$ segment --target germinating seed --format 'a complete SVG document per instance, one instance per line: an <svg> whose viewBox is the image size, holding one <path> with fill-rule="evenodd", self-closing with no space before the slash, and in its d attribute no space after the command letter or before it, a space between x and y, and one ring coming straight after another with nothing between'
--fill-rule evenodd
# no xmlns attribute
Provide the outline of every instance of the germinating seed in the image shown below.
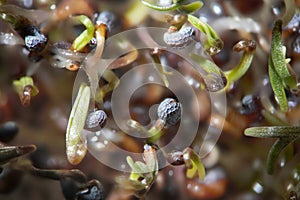
<svg viewBox="0 0 300 200"><path fill-rule="evenodd" d="M174 27L170 27L169 31L164 34L164 41L170 46L176 48L183 48L190 44L191 42L194 38L194 29L191 27L187 26L182 28L178 31L174 31Z"/></svg>
<svg viewBox="0 0 300 200"><path fill-rule="evenodd" d="M181 116L181 104L177 102L173 99L171 98L167 98L163 101L162 101L158 107L157 113L159 118L164 122L166 126L169 126L174 125L180 120Z"/></svg>

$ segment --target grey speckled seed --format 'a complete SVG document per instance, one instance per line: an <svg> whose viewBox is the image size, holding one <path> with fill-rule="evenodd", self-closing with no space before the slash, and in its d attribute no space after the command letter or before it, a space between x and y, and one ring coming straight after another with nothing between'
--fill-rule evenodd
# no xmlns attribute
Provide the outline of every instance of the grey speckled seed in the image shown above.
<svg viewBox="0 0 300 200"><path fill-rule="evenodd" d="M298 36L292 44L293 50L294 52L300 54L300 36Z"/></svg>
<svg viewBox="0 0 300 200"><path fill-rule="evenodd" d="M167 31L164 35L164 39L165 43L174 48L183 48L187 46L191 43L194 38L194 31L192 27L183 27L185 28L181 28L179 31L170 33L168 32Z"/></svg>
<svg viewBox="0 0 300 200"><path fill-rule="evenodd" d="M92 112L88 114L86 121L86 123L85 127L89 129L93 129L99 127L97 126L103 127L106 121L107 117L106 113L102 110L98 110L93 112Z"/></svg>
<svg viewBox="0 0 300 200"><path fill-rule="evenodd" d="M181 104L177 102L173 99L171 98L167 98L163 101L162 101L158 107L157 112L159 118L164 122L166 126L170 126L174 125L180 120L181 116Z"/></svg>

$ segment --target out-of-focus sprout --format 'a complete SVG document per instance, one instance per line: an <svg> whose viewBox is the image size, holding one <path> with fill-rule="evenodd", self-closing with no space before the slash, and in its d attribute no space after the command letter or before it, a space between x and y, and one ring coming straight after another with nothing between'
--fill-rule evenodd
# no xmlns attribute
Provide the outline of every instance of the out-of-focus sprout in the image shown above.
<svg viewBox="0 0 300 200"><path fill-rule="evenodd" d="M220 91L224 89L228 81L225 75L215 63L203 57L196 54L191 54L191 58L202 66L203 69L208 73L207 75L203 77L205 84L206 89L211 92L215 92Z"/></svg>
<svg viewBox="0 0 300 200"><path fill-rule="evenodd" d="M95 101L100 104L103 103L103 100L106 95L118 86L120 81L119 79L112 70L108 69L107 69L103 72L102 76L107 82L108 83L104 85L97 90L95 96Z"/></svg>
<svg viewBox="0 0 300 200"><path fill-rule="evenodd" d="M1 19L10 24L14 26L16 26L18 22L18 19L12 15L4 12L5 11L0 10L0 19Z"/></svg>
<svg viewBox="0 0 300 200"><path fill-rule="evenodd" d="M267 170L269 174L273 174L275 169L276 162L281 152L286 146L300 138L300 127L298 126L271 126L269 127L255 127L247 128L244 133L248 136L262 138L278 138L270 149L267 160Z"/></svg>
<svg viewBox="0 0 300 200"><path fill-rule="evenodd" d="M134 162L133 159L129 156L126 158L127 162L131 169L131 171L130 175L128 179L121 179L119 180L119 184L123 186L126 189L133 191L135 196L140 197L144 196L150 189L152 185L156 179L158 171L158 163L156 155L156 150L151 146L145 143L144 147L144 151L143 155L145 163L138 161Z"/></svg>
<svg viewBox="0 0 300 200"><path fill-rule="evenodd" d="M8 162L13 159L24 155L35 151L36 150L36 146L34 145L27 145L25 146L1 146L0 149L0 166Z"/></svg>
<svg viewBox="0 0 300 200"><path fill-rule="evenodd" d="M18 95L19 95L21 102L24 106L28 106L30 105L31 97L36 96L39 92L38 88L34 85L33 80L32 78L28 76L23 76L25 77L22 77L18 80L14 80L13 83L14 88Z"/></svg>
<svg viewBox="0 0 300 200"><path fill-rule="evenodd" d="M204 47L206 50L210 55L214 55L218 53L223 47L223 42L220 38L218 34L214 31L214 29L205 22L199 18L196 17L190 14L188 16L188 21L195 27L203 33L205 34L206 38L206 39L204 42Z"/></svg>
<svg viewBox="0 0 300 200"><path fill-rule="evenodd" d="M223 89L228 89L230 85L241 78L246 73L250 66L252 62L253 57L256 47L256 43L252 40L241 40L241 41L234 45L233 50L236 51L244 51L241 59L238 65L230 70L226 71L223 73L215 63L209 60L195 54L191 54L191 58L200 64L203 68L208 74L207 76L204 76L204 80L206 85L206 89L213 92L220 91Z"/></svg>
<svg viewBox="0 0 300 200"><path fill-rule="evenodd" d="M91 94L90 89L90 87L85 85L86 84L82 84L79 89L78 93L72 108L69 119L66 132L66 152L68 160L71 164L75 165L80 163L85 156L87 151L86 146L81 139L82 132L84 128L88 111Z"/></svg>
<svg viewBox="0 0 300 200"><path fill-rule="evenodd" d="M95 200L104 200L104 192L101 184L98 180L92 179L94 180L87 181L87 177L82 171L75 169L70 170L50 169L42 169L36 168L28 164L27 168L30 173L37 176L54 180L60 181L61 188L65 198L68 200Z"/></svg>
<svg viewBox="0 0 300 200"><path fill-rule="evenodd" d="M286 48L282 44L282 20L277 20L274 25L272 33L272 37L270 53L269 60L269 72L270 82L275 95L276 99L280 106L280 109L284 112L288 111L288 107L287 98L285 93L285 89L298 90L297 85L297 80L295 76L290 72L292 70L288 64L290 61L290 59L286 59Z"/></svg>
<svg viewBox="0 0 300 200"><path fill-rule="evenodd" d="M193 178L197 175L200 180L204 180L205 174L205 168L203 164L200 159L199 155L194 151L190 148L186 148L183 152L183 158L187 169L186 174L187 178Z"/></svg>
<svg viewBox="0 0 300 200"><path fill-rule="evenodd" d="M75 16L74 18L84 25L86 28L73 42L71 49L77 51L81 51L90 41L93 38L95 29L93 22L86 16L85 15Z"/></svg>

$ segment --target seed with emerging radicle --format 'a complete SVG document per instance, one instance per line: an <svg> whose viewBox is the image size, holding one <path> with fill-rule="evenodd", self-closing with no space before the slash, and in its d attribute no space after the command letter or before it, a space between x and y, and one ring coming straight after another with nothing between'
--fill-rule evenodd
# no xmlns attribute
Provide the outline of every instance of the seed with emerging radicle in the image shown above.
<svg viewBox="0 0 300 200"><path fill-rule="evenodd" d="M177 102L173 99L171 98L167 98L163 101L162 101L158 107L157 112L158 117L165 123L165 126L170 126L174 125L180 120L181 116L181 104Z"/></svg>

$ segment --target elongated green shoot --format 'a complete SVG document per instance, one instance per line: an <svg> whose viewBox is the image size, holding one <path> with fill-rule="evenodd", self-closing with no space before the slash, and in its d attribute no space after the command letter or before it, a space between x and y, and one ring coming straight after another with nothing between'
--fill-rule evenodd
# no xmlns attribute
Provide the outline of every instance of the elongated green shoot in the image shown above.
<svg viewBox="0 0 300 200"><path fill-rule="evenodd" d="M183 4L188 0L173 0L173 3L169 5L159 5L151 3L150 2L145 0L141 0L142 3L146 6L152 9L160 11L172 11L177 9L179 11L185 13L192 13L196 11L202 7L203 6L203 2L199 1L196 1L189 4Z"/></svg>
<svg viewBox="0 0 300 200"><path fill-rule="evenodd" d="M158 164L156 154L156 150L148 144L144 144L144 151L143 155L145 163L140 161L138 161L134 162L132 158L129 156L127 156L126 160L131 169L130 177L126 180L122 180L120 181L127 184L125 188L130 188L128 189L134 190L135 194L137 197L141 197L147 193L156 179L156 178L158 171Z"/></svg>
<svg viewBox="0 0 300 200"><path fill-rule="evenodd" d="M277 159L284 148L288 145L292 143L300 138L300 126L270 126L268 127L255 127L247 128L244 133L247 136L262 138L278 138L270 149L267 160L267 171L269 174L273 174L275 169Z"/></svg>

